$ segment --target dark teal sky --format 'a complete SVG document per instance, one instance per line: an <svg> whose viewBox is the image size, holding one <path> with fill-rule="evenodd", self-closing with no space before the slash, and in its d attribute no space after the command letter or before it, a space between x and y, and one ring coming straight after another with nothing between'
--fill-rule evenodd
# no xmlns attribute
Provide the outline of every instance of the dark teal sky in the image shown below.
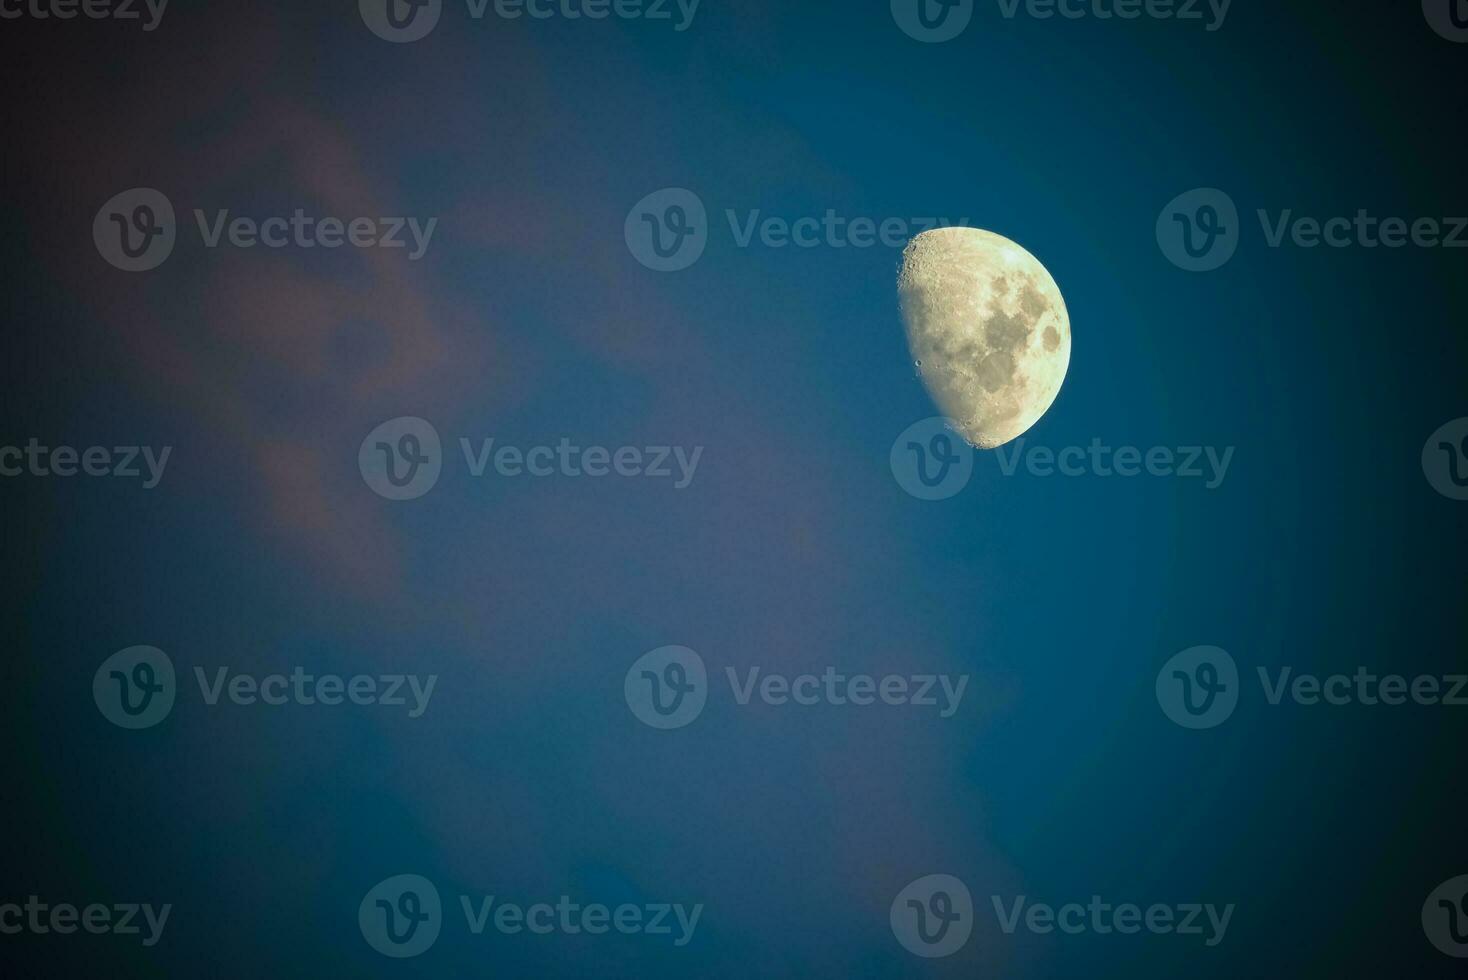
<svg viewBox="0 0 1468 980"><path fill-rule="evenodd" d="M174 902L166 939L146 951L111 937L0 937L0 956L38 957L44 972L107 961L119 976L233 976L1006 977L1337 976L1387 961L1423 977L1453 964L1425 944L1417 914L1432 888L1468 868L1450 792L1465 725L1454 708L1267 706L1254 671L1448 673L1460 668L1463 510L1423 480L1423 441L1463 408L1463 252L1267 247L1255 211L1441 218L1467 212L1458 142L1465 48L1432 34L1414 2L1369 9L1235 0L1220 31L1178 21L1008 20L986 2L956 40L920 45L897 29L887 5L704 1L688 31L642 21L474 21L450 2L431 36L396 46L371 36L351 2L174 8L149 35L105 23L6 23L25 50L5 68L17 172L0 197L12 273L3 443L173 445L167 477L151 492L105 480L4 480L0 496L13 522L7 825L2 899ZM925 503L901 491L887 462L896 435L936 411L914 375L895 301L898 249L737 247L724 214L963 219L1018 241L1050 269L1069 306L1074 348L1065 388L1026 444L1235 447L1225 481L1005 476L990 452L957 497ZM192 234L156 272L126 275L100 261L87 230L100 203L135 185L162 189L178 212L438 216L428 254L205 249ZM702 717L676 732L641 726L623 702L623 674L642 653L672 643L696 649L722 684L723 671L969 674L963 708L949 720L895 707L741 707L717 683ZM680 950L647 937L469 936L458 895L704 904L695 940ZM192 669L285 673L298 664L318 673L438 673L432 707L418 720L377 710L204 705ZM695 481L471 478L456 455L459 437L516 445L703 446ZM1227 938L1003 935L989 908L994 894L1047 902L1236 903ZM185 682L170 718L145 732L114 729L89 700L92 673L109 654L139 643L167 650ZM355 466L359 442L385 418L429 418L450 448L442 480L425 498L393 504L369 492ZM418 959L384 960L361 940L356 906L376 882L406 872L434 880L448 909L442 938ZM888 906L909 881L938 872L964 879L980 907L973 940L948 960L918 960L893 940ZM1153 682L1169 656L1200 643L1228 649L1246 679L1243 703L1221 728L1187 732L1159 711ZM692 189L712 217L708 250L690 269L661 275L637 263L622 238L628 209L665 186ZM1196 186L1225 189L1240 210L1243 238L1231 263L1197 275L1169 264L1153 233L1164 204Z"/></svg>

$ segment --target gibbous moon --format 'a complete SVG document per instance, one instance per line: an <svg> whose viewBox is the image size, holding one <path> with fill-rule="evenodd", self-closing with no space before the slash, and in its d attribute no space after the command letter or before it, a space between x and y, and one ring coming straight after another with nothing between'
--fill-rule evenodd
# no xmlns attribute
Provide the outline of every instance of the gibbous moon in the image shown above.
<svg viewBox="0 0 1468 980"><path fill-rule="evenodd" d="M939 410L957 424L960 434L974 446L989 450L1013 440L1033 426L1055 401L1065 377L1071 353L1069 317L1057 284L1039 261L1021 246L997 234L969 227L948 227L923 232L906 245L898 283L900 304L912 357Z"/></svg>

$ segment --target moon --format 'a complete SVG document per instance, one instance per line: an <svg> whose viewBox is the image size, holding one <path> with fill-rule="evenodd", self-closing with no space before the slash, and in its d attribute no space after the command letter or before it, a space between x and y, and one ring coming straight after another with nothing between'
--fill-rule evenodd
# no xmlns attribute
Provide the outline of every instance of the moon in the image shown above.
<svg viewBox="0 0 1468 980"><path fill-rule="evenodd" d="M1020 245L996 233L968 227L948 227L923 232L907 244L898 281L900 306L912 357L934 402L970 444L986 450L1001 446L1029 430L1054 403L1067 372L1071 350L1069 316L1058 286L1043 265Z"/></svg>

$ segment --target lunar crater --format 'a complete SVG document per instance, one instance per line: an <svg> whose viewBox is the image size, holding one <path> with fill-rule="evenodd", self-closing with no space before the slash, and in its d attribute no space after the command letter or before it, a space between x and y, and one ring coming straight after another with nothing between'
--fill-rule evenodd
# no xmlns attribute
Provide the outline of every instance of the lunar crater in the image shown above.
<svg viewBox="0 0 1468 980"><path fill-rule="evenodd" d="M908 243L898 281L900 304L912 357L922 364L921 377L941 412L955 422L964 438L980 448L995 448L1021 435L1039 420L1058 396L1071 357L1069 317L1057 284L1036 258L1014 242L996 234L972 228L950 227L925 232Z"/></svg>

